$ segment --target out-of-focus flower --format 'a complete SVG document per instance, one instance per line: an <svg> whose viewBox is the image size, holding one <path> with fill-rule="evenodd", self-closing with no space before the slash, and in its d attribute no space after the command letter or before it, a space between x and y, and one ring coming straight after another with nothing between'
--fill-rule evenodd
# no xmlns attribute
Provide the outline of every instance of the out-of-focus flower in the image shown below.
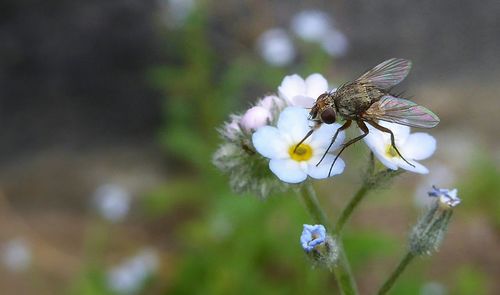
<svg viewBox="0 0 500 295"><path fill-rule="evenodd" d="M446 287L442 284L437 282L427 282L429 283L425 283L422 287L419 294L422 295L446 295L447 293Z"/></svg>
<svg viewBox="0 0 500 295"><path fill-rule="evenodd" d="M345 134L340 132L334 144L319 165L318 164L331 142L331 135L341 126L337 124L324 124L299 146L297 146L310 129L307 110L297 107L286 107L281 114L277 123L277 127L269 126L265 126L260 128L253 134L252 139L253 145L258 153L265 157L270 159L269 164L270 170L281 180L288 183L299 183L305 180L309 174L309 176L316 179L328 178L331 165L335 157L332 152L337 149L344 140ZM345 164L339 157L331 170L330 176L336 175L343 172Z"/></svg>
<svg viewBox="0 0 500 295"><path fill-rule="evenodd" d="M3 245L2 258L3 263L7 269L13 272L21 272L26 270L29 266L31 262L32 255L31 250L28 244L24 239L20 238L16 238L9 241Z"/></svg>
<svg viewBox="0 0 500 295"><path fill-rule="evenodd" d="M348 47L348 41L346 36L341 32L335 29L331 29L324 37L321 41L321 45L325 52L334 57L339 57L343 56L347 53Z"/></svg>
<svg viewBox="0 0 500 295"><path fill-rule="evenodd" d="M124 219L128 212L130 207L131 196L126 190L119 186L114 184L107 184L101 186L97 188L94 198L96 206L100 214L106 219L112 222L118 222Z"/></svg>
<svg viewBox="0 0 500 295"><path fill-rule="evenodd" d="M303 249L307 252L311 251L317 246L324 243L326 240L326 230L324 226L320 224L314 225L310 225L304 224L302 233L300 239L301 244Z"/></svg>
<svg viewBox="0 0 500 295"><path fill-rule="evenodd" d="M161 0L166 2L162 5L165 5L167 11L167 15L166 20L168 26L172 28L177 28L183 26L187 18L195 8L196 2L195 0Z"/></svg>
<svg viewBox="0 0 500 295"><path fill-rule="evenodd" d="M274 28L266 31L258 38L257 45L259 51L264 60L271 65L276 66L284 66L290 64L293 60L296 54L294 45L288 34L285 30L278 28Z"/></svg>
<svg viewBox="0 0 500 295"><path fill-rule="evenodd" d="M144 249L134 256L108 271L107 278L108 287L113 291L122 294L132 294L138 292L142 287L145 280L157 270L159 262L159 258L157 252L151 249Z"/></svg>
<svg viewBox="0 0 500 295"><path fill-rule="evenodd" d="M319 42L323 40L332 26L332 21L329 15L323 11L315 10L305 10L300 12L293 16L291 23L291 28L294 33L298 36L306 41L312 41Z"/></svg>
<svg viewBox="0 0 500 295"><path fill-rule="evenodd" d="M255 130L260 127L269 124L272 115L270 111L264 107L260 106L254 106L246 111L242 117L240 123L241 127L242 127L247 131Z"/></svg>
<svg viewBox="0 0 500 295"><path fill-rule="evenodd" d="M431 191L427 193L431 197L437 197L441 206L452 207L456 207L459 203L460 205L461 199L458 197L457 192L458 192L456 188L451 190L447 189L442 189L438 188L435 186L433 186Z"/></svg>
<svg viewBox="0 0 500 295"><path fill-rule="evenodd" d="M318 96L328 91L328 82L321 74L316 73L309 76L304 80L303 78L296 74L285 77L278 89L280 96L286 101L289 106L299 106L305 108L311 108L314 104Z"/></svg>
<svg viewBox="0 0 500 295"><path fill-rule="evenodd" d="M421 132L410 134L410 127L394 123L384 122L380 121L380 125L389 129L394 133L396 146L402 155L412 166L407 163L397 154L396 150L392 147L391 142L390 134L378 130L368 124L369 134L363 139L379 160L389 169L396 170L400 168L417 173L425 174L429 172L427 168L415 161L426 159L432 155L436 148L436 140L429 134Z"/></svg>

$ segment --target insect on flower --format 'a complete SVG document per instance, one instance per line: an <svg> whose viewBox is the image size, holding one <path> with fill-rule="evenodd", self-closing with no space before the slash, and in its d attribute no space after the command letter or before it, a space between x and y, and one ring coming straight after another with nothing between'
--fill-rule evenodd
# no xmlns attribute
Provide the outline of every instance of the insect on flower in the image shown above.
<svg viewBox="0 0 500 295"><path fill-rule="evenodd" d="M395 152L407 163L412 166L401 154L395 144L395 137L391 130L378 124L379 120L395 123L412 127L429 128L435 127L441 121L432 111L409 100L391 94L391 88L400 83L408 74L411 68L411 61L397 58L391 58L379 64L352 82L345 83L335 91L325 92L318 97L310 112L310 117L316 124L296 146L296 148L316 130L323 124L333 124L339 118L346 122L337 129L330 144L319 164L335 141L340 131L346 130L354 120L363 133L363 134L346 142L342 147L332 163L332 167L342 152L349 146L360 140L368 134L369 130L365 123L369 124L375 128L391 135L391 145Z"/></svg>

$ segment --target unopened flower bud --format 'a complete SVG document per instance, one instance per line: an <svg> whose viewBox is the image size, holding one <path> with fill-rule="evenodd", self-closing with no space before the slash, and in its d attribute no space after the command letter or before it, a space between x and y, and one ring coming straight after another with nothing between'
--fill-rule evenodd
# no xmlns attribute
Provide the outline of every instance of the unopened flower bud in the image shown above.
<svg viewBox="0 0 500 295"><path fill-rule="evenodd" d="M246 112L241 119L240 124L246 131L250 131L258 129L260 127L267 125L271 119L271 112L267 109L261 106L254 106L246 111Z"/></svg>
<svg viewBox="0 0 500 295"><path fill-rule="evenodd" d="M460 200L457 196L457 189L450 190L433 187L433 191L429 192L429 196L437 198L426 213L421 218L414 227L409 237L410 251L415 255L429 255L438 250L448 228L449 221L452 215L454 207L460 203Z"/></svg>
<svg viewBox="0 0 500 295"><path fill-rule="evenodd" d="M332 267L335 263L338 257L338 250L337 245L334 240L331 236L327 235L326 230L324 226L320 224L316 225L310 225L304 224L303 231L301 235L300 241L303 248L309 257L317 264L328 267Z"/></svg>

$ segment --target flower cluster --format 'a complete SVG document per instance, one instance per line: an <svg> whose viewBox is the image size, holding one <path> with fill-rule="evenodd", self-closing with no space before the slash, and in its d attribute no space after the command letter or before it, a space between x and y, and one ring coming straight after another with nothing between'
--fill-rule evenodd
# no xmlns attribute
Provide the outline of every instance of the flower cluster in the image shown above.
<svg viewBox="0 0 500 295"><path fill-rule="evenodd" d="M300 142L312 127L306 108L310 108L314 103L317 97L328 90L328 82L319 74L313 74L304 79L297 75L286 76L279 87L277 95L269 95L263 98L241 115L230 115L231 120L219 130L224 140L214 156L214 164L220 169L230 175L230 184L233 189L238 192L250 191L264 197L273 191L281 191L287 188L285 183L300 183L309 177L317 179L327 178L331 167L330 177L343 172L345 164L340 158L336 161L335 166L331 168L334 157L333 152L340 146L345 136L342 131L326 154L327 149L331 142L331 136L340 125L336 124L324 125L317 129L312 135L299 145Z"/></svg>
<svg viewBox="0 0 500 295"><path fill-rule="evenodd" d="M340 124L322 124L314 127L307 110L313 106L318 96L327 91L335 92L329 89L327 80L319 74L313 74L304 79L297 75L286 76L279 87L277 93L264 97L242 114L233 114L220 130L224 142L214 155L214 164L220 169L230 175L230 186L237 192L249 191L264 197L275 191L284 191L289 183L300 183L309 178L322 179L342 173L346 163L339 157L333 166L336 150L340 148L345 138L344 132L340 132L334 143L330 140ZM430 157L436 149L436 141L431 135L419 132L411 134L410 127L388 122L379 122L380 125L391 130L395 137L395 145L404 158L400 157L392 145L390 134L369 126L369 134L363 139L383 165L393 170L400 168L413 172L423 174L428 173L428 169L416 161ZM315 129L311 136L302 141L312 128Z"/></svg>

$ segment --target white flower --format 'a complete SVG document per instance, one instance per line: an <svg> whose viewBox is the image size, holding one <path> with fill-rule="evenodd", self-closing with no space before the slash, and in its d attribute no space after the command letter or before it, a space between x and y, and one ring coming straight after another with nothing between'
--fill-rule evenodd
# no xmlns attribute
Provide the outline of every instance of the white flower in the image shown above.
<svg viewBox="0 0 500 295"><path fill-rule="evenodd" d="M257 42L257 46L259 50L261 55L268 64L275 66L284 66L292 62L295 56L295 48L289 36L285 30L277 28L266 30L260 37Z"/></svg>
<svg viewBox="0 0 500 295"><path fill-rule="evenodd" d="M140 290L145 280L146 279L155 272L158 267L159 259L157 252L152 249L143 249L141 252L108 271L107 276L107 283L110 289L119 294L130 294L135 293Z"/></svg>
<svg viewBox="0 0 500 295"><path fill-rule="evenodd" d="M2 261L6 268L13 272L19 272L23 271L27 269L31 262L31 250L28 244L24 239L20 238L16 238L9 241L3 246L2 257Z"/></svg>
<svg viewBox="0 0 500 295"><path fill-rule="evenodd" d="M129 210L130 206L131 197L129 193L124 189L117 185L111 184L107 184L99 187L97 189L94 196L97 208L100 214L105 218L112 222L116 222L121 221L125 217Z"/></svg>
<svg viewBox="0 0 500 295"><path fill-rule="evenodd" d="M280 96L291 106L299 106L305 108L311 108L314 104L319 95L329 90L328 89L328 81L320 74L316 73L309 76L305 79L296 74L285 77L278 89Z"/></svg>
<svg viewBox="0 0 500 295"><path fill-rule="evenodd" d="M296 14L292 19L291 24L291 28L294 33L306 41L319 42L324 39L330 29L332 25L332 21L328 14L319 10L305 10Z"/></svg>
<svg viewBox="0 0 500 295"><path fill-rule="evenodd" d="M417 173L426 174L429 172L427 168L415 161L425 159L431 156L434 152L436 148L436 142L435 138L428 134L419 132L410 134L410 127L398 124L379 121L380 125L389 129L394 133L396 146L405 159L414 166L414 167L405 162L397 153L391 145L390 133L380 131L368 124L369 133L364 139L366 143L380 161L389 169L396 170L400 168Z"/></svg>
<svg viewBox="0 0 500 295"><path fill-rule="evenodd" d="M253 144L258 153L270 159L269 166L270 170L281 180L288 183L298 183L304 181L309 176L316 179L320 179L327 178L334 159L333 151L338 148L343 141L345 136L343 132L340 132L335 142L322 162L317 166L320 160L330 143L333 135L340 125L336 124L324 124L319 128L295 150L297 144L300 142L310 129L307 110L297 107L286 107L281 114L277 123L277 127L267 126L261 127L253 134L252 139ZM338 158L332 170L330 175L335 175L343 172L345 165L342 159Z"/></svg>

